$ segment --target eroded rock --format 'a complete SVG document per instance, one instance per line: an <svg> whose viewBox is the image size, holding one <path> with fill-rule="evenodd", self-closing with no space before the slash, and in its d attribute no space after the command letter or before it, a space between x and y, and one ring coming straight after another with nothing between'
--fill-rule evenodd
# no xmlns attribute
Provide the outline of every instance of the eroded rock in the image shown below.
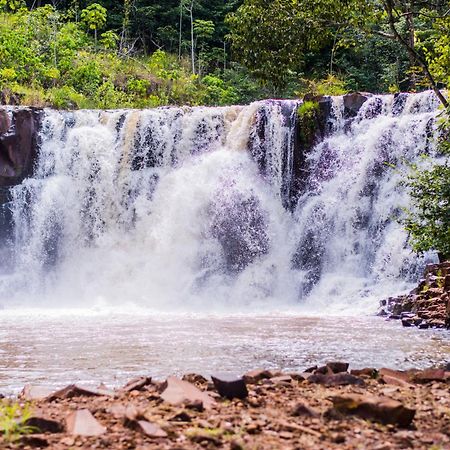
<svg viewBox="0 0 450 450"><path fill-rule="evenodd" d="M347 394L346 395L336 396L332 398L334 409L341 413L355 415L364 419L372 420L380 422L384 424L393 424L402 427L408 427L413 421L415 414L415 410L406 407L401 403L395 400L385 397L380 397L369 395Z"/></svg>
<svg viewBox="0 0 450 450"><path fill-rule="evenodd" d="M241 377L237 377L228 375L216 375L211 377L214 384L219 394L223 397L230 399L236 398L240 399L244 399L248 396L248 392L245 380Z"/></svg>

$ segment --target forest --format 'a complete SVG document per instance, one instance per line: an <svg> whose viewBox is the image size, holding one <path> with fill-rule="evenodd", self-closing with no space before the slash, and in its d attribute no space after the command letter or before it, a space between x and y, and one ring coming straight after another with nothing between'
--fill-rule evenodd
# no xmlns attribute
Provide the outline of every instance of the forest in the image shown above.
<svg viewBox="0 0 450 450"><path fill-rule="evenodd" d="M450 49L449 38L450 22L448 1L407 2L387 1L323 0L313 3L302 0L208 0L126 0L122 1L42 0L0 0L0 90L3 103L68 108L85 108L150 107L179 104L198 105L222 105L247 103L256 99L271 97L298 98L306 93L323 94L341 94L351 91L367 91L375 93L422 90L446 85L449 81Z"/></svg>

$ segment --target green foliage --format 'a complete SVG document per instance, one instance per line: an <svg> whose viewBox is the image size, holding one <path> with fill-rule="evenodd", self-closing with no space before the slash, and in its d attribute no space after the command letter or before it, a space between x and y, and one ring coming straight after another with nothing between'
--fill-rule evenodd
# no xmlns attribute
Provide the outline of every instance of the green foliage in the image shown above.
<svg viewBox="0 0 450 450"><path fill-rule="evenodd" d="M300 138L300 143L302 147L308 147L312 145L314 141L317 129L317 126L320 113L320 107L318 102L314 101L304 101L298 108L297 113L299 122Z"/></svg>
<svg viewBox="0 0 450 450"><path fill-rule="evenodd" d="M13 12L18 10L25 5L23 0L0 0L0 8L2 8L6 10L13 11Z"/></svg>
<svg viewBox="0 0 450 450"><path fill-rule="evenodd" d="M36 431L31 427L26 425L27 420L30 418L32 413L29 404L22 407L17 403L13 403L3 400L0 404L0 430L3 434L6 442L15 442L22 436Z"/></svg>
<svg viewBox="0 0 450 450"><path fill-rule="evenodd" d="M97 30L101 29L105 26L107 18L107 11L104 7L97 3L93 3L81 12L81 19L86 25L90 30Z"/></svg>
<svg viewBox="0 0 450 450"><path fill-rule="evenodd" d="M405 228L410 234L410 239L414 249L418 252L424 252L430 250L434 250L440 253L443 258L450 258L450 145L449 141L450 121L448 116L443 126L441 148L444 155L441 161L427 169L420 169L415 166L407 179L406 184L413 202L413 209L409 212L405 222Z"/></svg>
<svg viewBox="0 0 450 450"><path fill-rule="evenodd" d="M296 93L300 96L306 94L310 94L314 96L323 96L327 95L332 96L336 96L343 95L349 92L349 90L347 87L347 82L333 75L330 75L326 78L321 80L301 79L301 90Z"/></svg>

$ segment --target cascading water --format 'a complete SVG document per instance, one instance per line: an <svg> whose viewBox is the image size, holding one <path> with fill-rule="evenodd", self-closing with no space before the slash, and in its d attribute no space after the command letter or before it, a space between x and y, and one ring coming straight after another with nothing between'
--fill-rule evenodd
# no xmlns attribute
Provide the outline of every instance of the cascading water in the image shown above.
<svg viewBox="0 0 450 450"><path fill-rule="evenodd" d="M434 153L433 136L438 103L432 94L370 97L352 121L345 119L343 98L334 98L329 136L305 155L307 176L294 206L291 196L297 101L261 101L245 107L203 108L164 108L143 111L73 112L45 111L40 134L41 144L34 176L11 190L14 233L11 242L14 263L0 275L0 302L6 306L50 306L137 305L160 310L281 310L300 307L325 313L340 310L376 309L378 298L407 288L423 264L406 246L406 235L394 218L409 201L399 182L405 161L418 161L422 153Z"/></svg>

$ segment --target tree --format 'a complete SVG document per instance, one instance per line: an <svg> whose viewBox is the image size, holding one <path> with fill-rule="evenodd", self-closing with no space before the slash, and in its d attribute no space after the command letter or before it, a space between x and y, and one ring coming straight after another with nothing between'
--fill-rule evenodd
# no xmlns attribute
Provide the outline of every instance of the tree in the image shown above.
<svg viewBox="0 0 450 450"><path fill-rule="evenodd" d="M0 8L2 8L13 12L18 10L19 9L24 6L24 1L22 0L0 0Z"/></svg>
<svg viewBox="0 0 450 450"><path fill-rule="evenodd" d="M97 44L97 31L105 26L107 19L107 11L104 7L97 3L93 3L81 12L81 19L86 25L89 29L94 31L95 44Z"/></svg>
<svg viewBox="0 0 450 450"><path fill-rule="evenodd" d="M270 82L277 88L283 87L291 72L300 71L304 64L307 53L312 51L317 52L333 42L337 30L344 24L353 25L358 17L355 13L361 14L368 8L355 0L325 0L314 2L310 2L306 0L246 0L235 13L229 15L227 21L231 29L231 39L235 57L247 67L259 78L264 82Z"/></svg>

